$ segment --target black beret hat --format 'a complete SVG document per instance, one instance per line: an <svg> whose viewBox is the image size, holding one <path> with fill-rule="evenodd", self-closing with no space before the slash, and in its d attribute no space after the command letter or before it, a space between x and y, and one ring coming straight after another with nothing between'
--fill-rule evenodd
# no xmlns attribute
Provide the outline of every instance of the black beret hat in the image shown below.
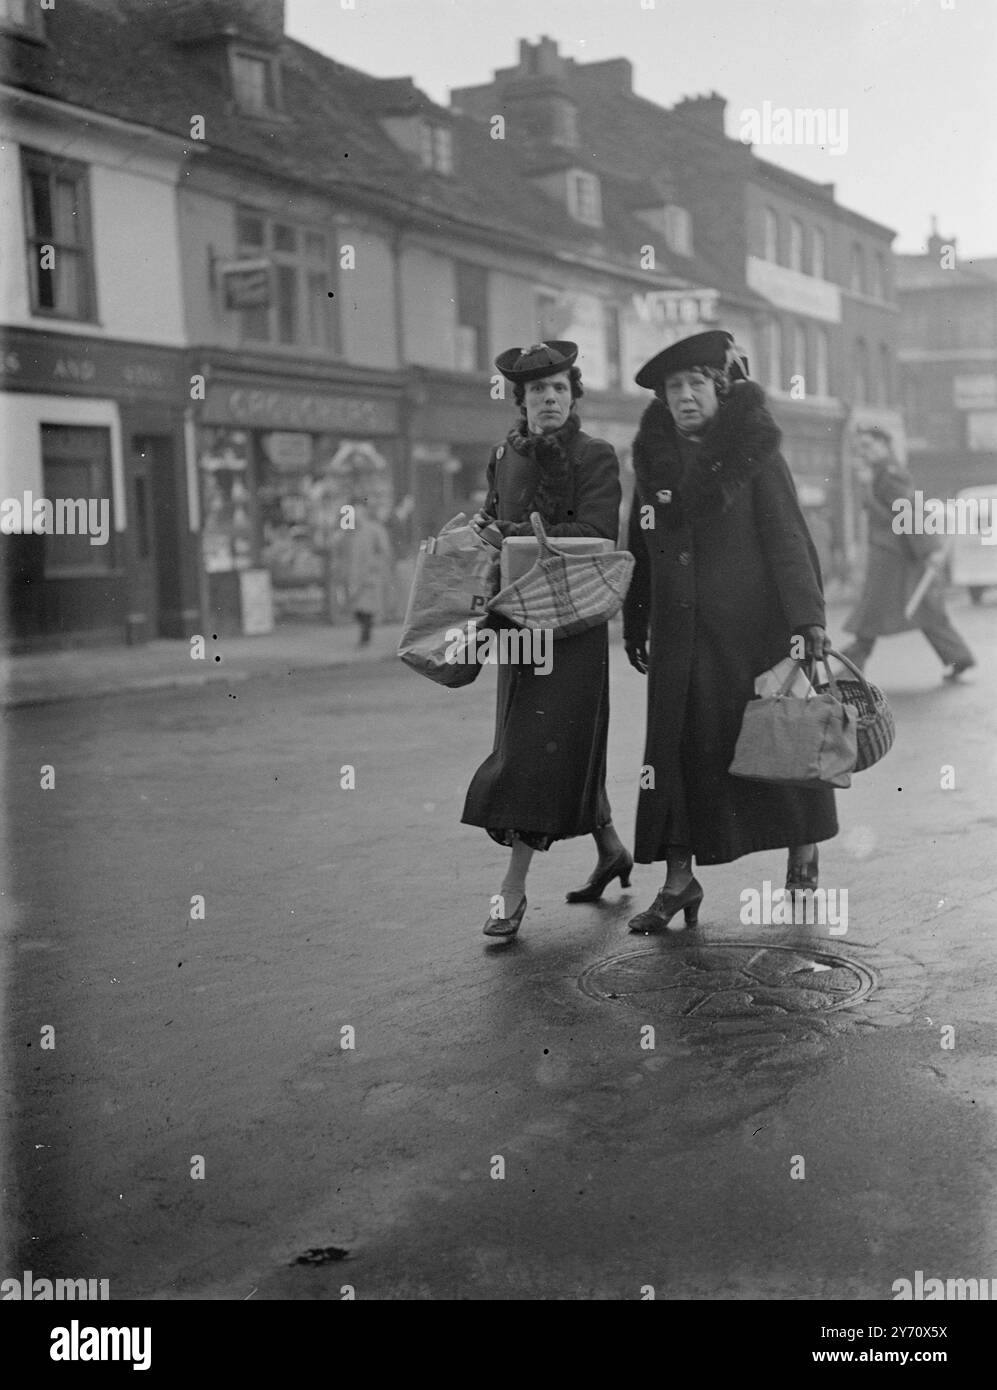
<svg viewBox="0 0 997 1390"><path fill-rule="evenodd" d="M698 367L712 367L730 370L731 379L748 378L748 362L742 351L736 347L733 336L725 330L712 330L693 335L672 344L645 363L636 375L635 380L639 386L658 391L663 390L668 375Z"/></svg>
<svg viewBox="0 0 997 1390"><path fill-rule="evenodd" d="M577 343L565 340L550 340L524 349L517 347L503 352L496 357L495 364L504 377L515 383L523 383L568 370L575 362L579 351Z"/></svg>

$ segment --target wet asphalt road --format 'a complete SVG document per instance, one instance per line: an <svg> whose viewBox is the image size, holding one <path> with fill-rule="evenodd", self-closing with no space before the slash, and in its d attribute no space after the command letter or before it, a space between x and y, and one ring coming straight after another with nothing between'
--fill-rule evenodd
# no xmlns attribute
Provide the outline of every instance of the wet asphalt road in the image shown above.
<svg viewBox="0 0 997 1390"><path fill-rule="evenodd" d="M4 903L7 1268L43 1276L110 1278L112 1298L301 1298L538 1299L696 1298L890 1298L897 1278L995 1275L997 889L997 628L993 600L981 610L955 603L952 614L982 658L975 686L942 688L935 659L916 633L881 644L868 671L890 693L900 729L894 753L838 797L842 834L822 850L822 885L849 890L848 929L741 925L740 893L783 875L781 852L700 872L707 893L696 937L633 938L625 922L657 889L659 869L638 866L629 892L614 884L600 905L567 907L562 895L590 872L592 843L566 843L535 859L521 940L491 947L479 931L501 876L502 851L458 819L468 777L490 746L494 673L461 692L439 689L394 663L8 712L6 788L11 815ZM623 838L630 839L643 727L643 683L614 649L609 791ZM744 1009L721 943L744 941L778 993ZM854 973L813 969L836 955L858 962L872 989L849 1005ZM839 1008L787 1008L789 995L818 1003L820 974L840 983ZM580 976L604 959L636 953L614 975ZM680 992L705 961L716 968L703 991ZM39 789L40 765L55 766L55 790ZM345 763L356 766L356 790L340 788ZM195 895L205 897L204 920L190 917ZM55 1027L55 1049L41 1047L44 1026ZM293 1263L315 1249L323 1262Z"/></svg>

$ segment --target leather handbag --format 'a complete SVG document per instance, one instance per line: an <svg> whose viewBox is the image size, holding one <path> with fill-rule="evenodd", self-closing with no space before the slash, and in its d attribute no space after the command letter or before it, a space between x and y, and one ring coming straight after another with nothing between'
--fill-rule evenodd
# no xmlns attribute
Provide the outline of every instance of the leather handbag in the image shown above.
<svg viewBox="0 0 997 1390"><path fill-rule="evenodd" d="M609 621L621 609L632 575L635 562L631 552L616 550L600 554L572 554L561 551L549 542L539 513L532 512L530 520L541 551L536 563L519 579L501 589L488 604L488 609L522 627L552 631L554 639L569 637Z"/></svg>
<svg viewBox="0 0 997 1390"><path fill-rule="evenodd" d="M832 649L829 654L853 673L855 680L837 678L836 686L839 698L846 704L854 708L857 721L857 757L853 771L860 772L874 765L891 749L895 738L895 719L885 696L881 690L867 681L862 671L841 653ZM815 686L820 693L827 692L828 686Z"/></svg>
<svg viewBox="0 0 997 1390"><path fill-rule="evenodd" d="M788 694L797 669L791 669L780 691L772 696L753 698L747 704L729 773L742 778L801 787L850 787L850 774L856 765L858 716L854 707L841 699L836 681L825 661L829 686L805 699Z"/></svg>

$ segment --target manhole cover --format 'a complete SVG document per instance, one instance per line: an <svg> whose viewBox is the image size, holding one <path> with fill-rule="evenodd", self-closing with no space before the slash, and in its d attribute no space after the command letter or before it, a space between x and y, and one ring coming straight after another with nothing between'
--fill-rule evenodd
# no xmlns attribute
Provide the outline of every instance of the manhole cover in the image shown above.
<svg viewBox="0 0 997 1390"><path fill-rule="evenodd" d="M875 974L864 964L829 952L757 942L732 942L679 947L663 952L655 949L641 950L599 962L585 971L578 982L583 992L595 999L637 1004L651 1003L671 1016L704 1020L809 1014L844 1009L865 998L877 982Z"/></svg>

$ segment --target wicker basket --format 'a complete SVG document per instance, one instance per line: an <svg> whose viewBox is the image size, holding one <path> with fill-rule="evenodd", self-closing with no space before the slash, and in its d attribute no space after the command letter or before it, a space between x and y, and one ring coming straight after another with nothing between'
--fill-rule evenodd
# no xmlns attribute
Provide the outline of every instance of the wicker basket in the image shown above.
<svg viewBox="0 0 997 1390"><path fill-rule="evenodd" d="M842 654L832 649L828 654L853 673L855 679L836 679L837 693L842 702L851 705L857 712L857 757L853 772L864 771L882 759L892 746L895 738L895 723L893 714L882 691L867 681L861 670ZM812 666L808 674L815 689L822 694L830 686L817 684L815 670Z"/></svg>

